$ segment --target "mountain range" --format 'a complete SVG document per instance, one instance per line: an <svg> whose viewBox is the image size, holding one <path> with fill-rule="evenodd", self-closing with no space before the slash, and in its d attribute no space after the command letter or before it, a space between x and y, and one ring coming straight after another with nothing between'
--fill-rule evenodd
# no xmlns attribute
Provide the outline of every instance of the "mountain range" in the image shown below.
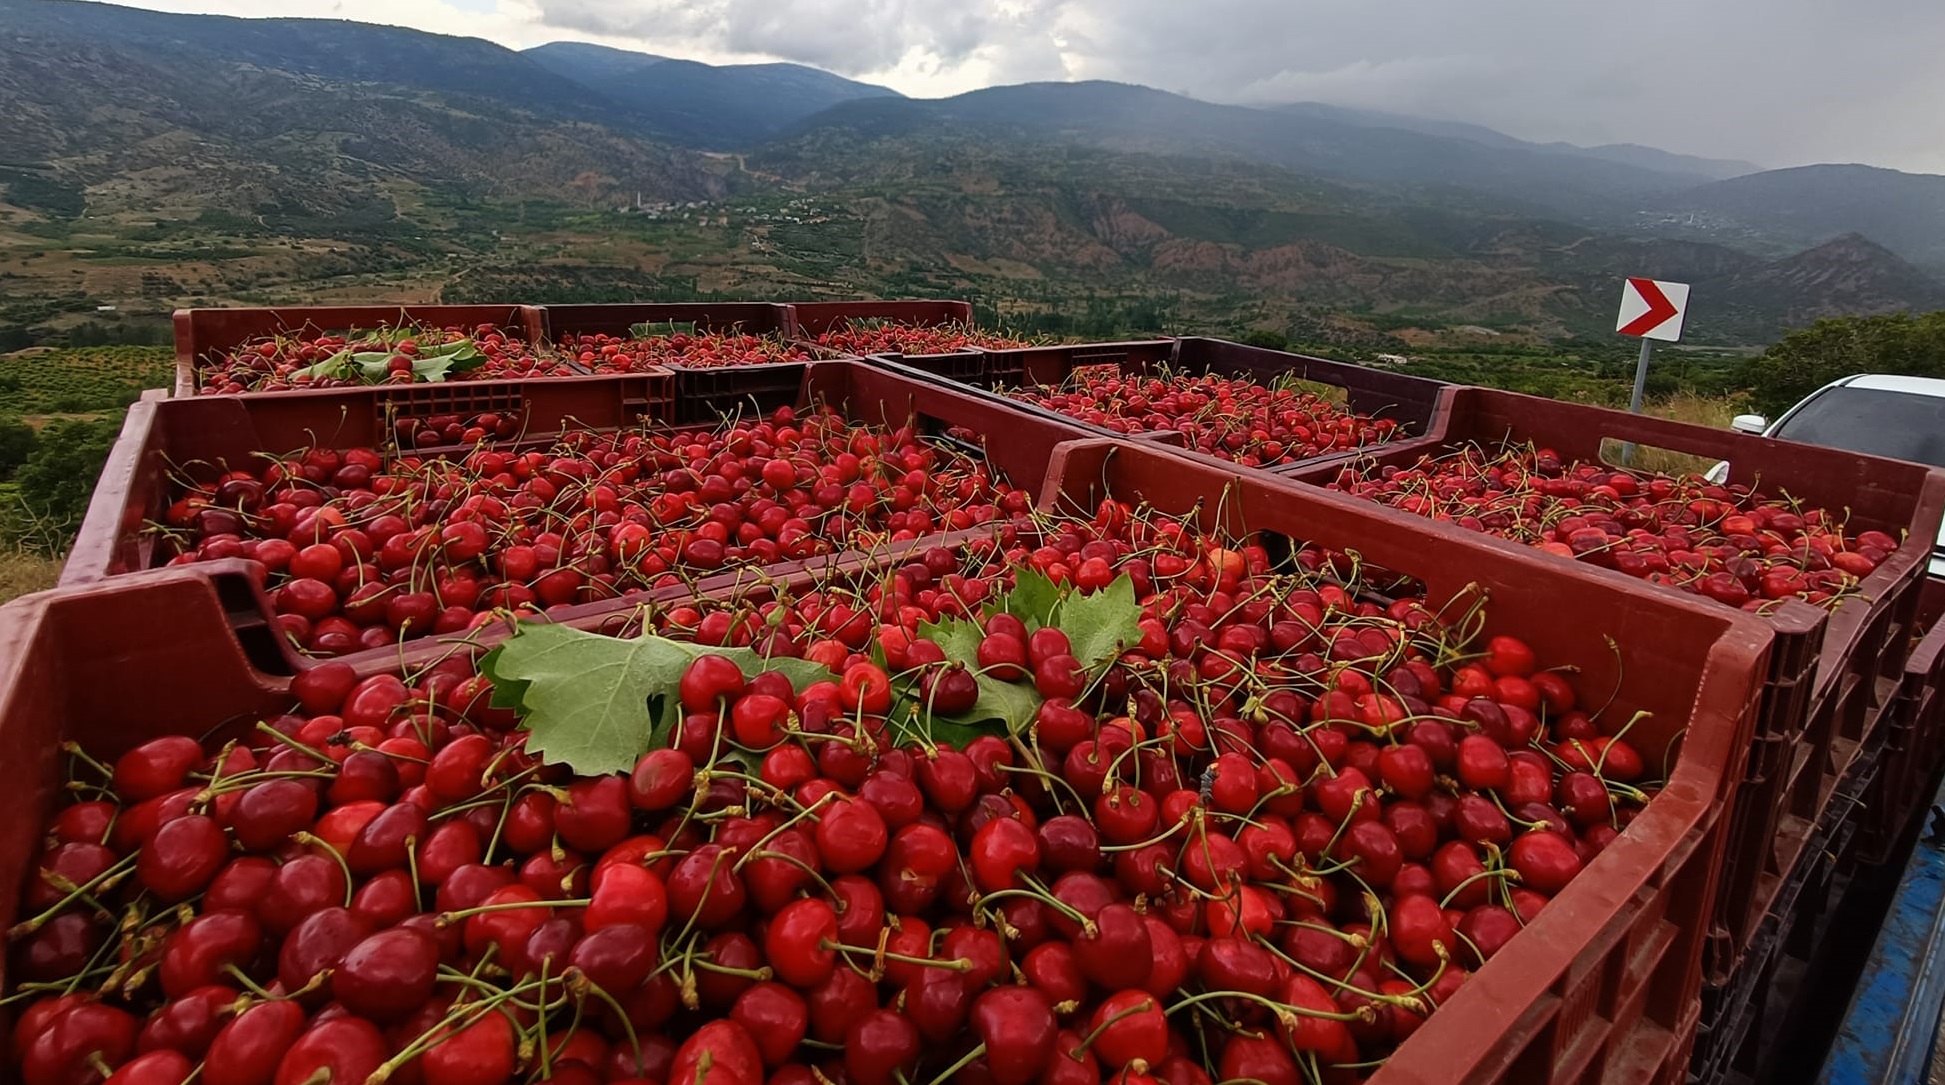
<svg viewBox="0 0 1945 1085"><path fill-rule="evenodd" d="M774 137L793 124L843 102L864 98L900 97L886 88L855 82L815 68L786 63L716 66L581 43L558 42L526 50L520 55L639 114L653 133L686 145L714 150L741 149Z"/></svg>
<svg viewBox="0 0 1945 1085"><path fill-rule="evenodd" d="M1696 282L1698 333L1750 340L1818 315L1945 304L1945 178L1842 164L1776 170L1630 145L1587 147L1525 141L1479 126L1306 103L1260 107L1214 104L1139 86L1101 82L1021 84L926 101L796 64L711 65L572 42L514 52L489 42L344 21L173 15L77 0L0 0L0 112L10 133L0 152L0 277L12 274L7 237L43 238L93 222L153 231L158 220L256 224L288 236L487 250L513 227L466 219L463 237L429 238L463 227L446 208L485 201L610 208L812 196L849 210L833 218L865 232L830 243L860 257L821 268L851 290L930 268L943 288L959 276L996 292L1055 277L1103 289L1136 282L1204 294L1286 291L1288 303L1495 316L1591 330L1613 305L1613 276L1644 273ZM776 243L767 227L736 243L745 251Z"/></svg>

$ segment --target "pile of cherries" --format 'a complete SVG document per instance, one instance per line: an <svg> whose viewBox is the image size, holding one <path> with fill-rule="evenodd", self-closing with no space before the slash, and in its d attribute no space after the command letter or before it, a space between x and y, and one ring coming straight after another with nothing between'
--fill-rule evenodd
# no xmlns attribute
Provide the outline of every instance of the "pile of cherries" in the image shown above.
<svg viewBox="0 0 1945 1085"><path fill-rule="evenodd" d="M467 340L487 359L481 366L447 375L447 380L470 380L570 376L576 371L550 352L542 351L490 324L471 328L406 327L367 333L337 334L308 337L286 336L262 337L201 361L198 368L199 394L230 394L362 386L366 381L299 374L347 349L357 352L393 352L383 384L415 383L412 362L424 345L442 345Z"/></svg>
<svg viewBox="0 0 1945 1085"><path fill-rule="evenodd" d="M1841 516L1738 485L1715 484L1698 475L1672 476L1623 470L1604 464L1570 460L1550 450L1528 447L1500 450L1472 445L1402 466L1355 465L1344 469L1332 487L1409 512L1531 545L1553 554L1606 566L1635 577L1698 594L1730 606L1759 611L1789 597L1834 608L1899 547L1898 541L1882 530L1851 531Z"/></svg>
<svg viewBox="0 0 1945 1085"><path fill-rule="evenodd" d="M1174 432L1181 434L1184 447L1248 466L1275 467L1319 456L1381 444L1403 435L1395 420L1360 415L1311 392L1289 384L1262 385L1246 378L1216 375L1122 373L1116 366L1087 366L1076 369L1062 385L1027 388L1010 393L1013 397L1119 433L1134 435Z"/></svg>
<svg viewBox="0 0 1945 1085"><path fill-rule="evenodd" d="M538 610L601 600L650 589L680 589L690 577L742 566L801 561L970 527L1027 510L1031 496L995 477L984 461L955 446L925 440L908 427L893 430L859 424L823 407L800 414L787 407L761 421L729 421L712 430L624 432L569 431L553 449L521 452L478 447L456 458L382 455L374 449L315 449L293 456L264 456L251 465L187 472L157 534L171 564L243 557L259 565L283 631L306 652L331 657L426 635L463 632L491 610Z"/></svg>
<svg viewBox="0 0 1945 1085"><path fill-rule="evenodd" d="M519 411L488 411L469 414L444 413L422 417L400 417L394 420L392 429L399 449L421 449L458 446L472 446L488 440L509 440L517 437L522 430L523 417Z"/></svg>
<svg viewBox="0 0 1945 1085"><path fill-rule="evenodd" d="M1524 642L1504 635L1470 644L1418 602L1369 600L1320 554L1273 566L1264 545L1215 539L1143 509L1107 502L1086 520L1015 514L987 542L761 604L662 611L660 628L712 642L752 642L829 664L832 677L796 689L782 674L702 655L680 677L681 725L624 775L586 777L539 761L464 655L406 675L325 662L296 678L289 707L198 739L165 735L101 761L73 746L72 803L55 812L12 930L16 1057L25 1085L313 1085L487 1085L531 1081L735 1085L1334 1083L1366 1077L1578 875L1651 799L1643 753ZM999 613L985 620L976 660L949 660L918 623L979 608L1024 566L1085 592L1128 575L1142 607L1138 634L1103 671L1077 675L1067 636ZM952 742L894 739L894 682L914 673L930 695L952 696L968 666L1035 689L1044 700L1025 729Z"/></svg>
<svg viewBox="0 0 1945 1085"><path fill-rule="evenodd" d="M587 334L562 338L556 347L591 373L603 374L651 371L652 367L666 365L696 369L809 361L813 356L808 350L778 336L740 333L680 332L675 334L625 338L601 334Z"/></svg>
<svg viewBox="0 0 1945 1085"><path fill-rule="evenodd" d="M1000 333L980 331L969 325L954 324L918 325L876 321L855 321L826 331L815 337L816 345L838 352L857 356L896 353L912 356L925 356L953 353L976 348L996 349L1013 349L1034 346L1032 342Z"/></svg>

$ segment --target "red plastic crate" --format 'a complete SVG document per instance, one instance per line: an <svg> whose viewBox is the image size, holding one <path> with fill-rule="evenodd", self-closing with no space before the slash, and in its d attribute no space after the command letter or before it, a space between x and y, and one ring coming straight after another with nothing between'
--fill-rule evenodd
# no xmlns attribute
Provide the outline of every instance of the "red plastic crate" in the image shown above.
<svg viewBox="0 0 1945 1085"><path fill-rule="evenodd" d="M1738 1085L1797 1079L1820 1063L1846 1001L1842 994L1852 988L1924 822L1924 807L1906 812L1883 846L1896 861L1882 864L1871 857L1878 829L1874 795L1882 794L1886 774L1898 771L1890 745L1872 748L1851 763L1832 803L1824 812L1803 855L1776 896L1740 960L1723 980L1707 979L1702 992L1702 1017L1689 1080L1696 1085Z"/></svg>
<svg viewBox="0 0 1945 1085"><path fill-rule="evenodd" d="M1088 509L1106 493L1180 512L1199 506L1205 518L1348 552L1423 583L1432 601L1485 592L1490 629L1523 637L1544 652L1543 665L1573 661L1581 688L1618 691L1609 713L1653 712L1631 732L1650 765L1674 756L1669 786L1610 848L1415 1034L1371 1080L1371 1085L1679 1081L1685 1074L1697 1025L1702 953L1716 905L1730 816L1746 758L1773 631L1744 614L1674 593L1655 592L1521 548L1504 546L1454 526L1407 518L1355 499L1302 487L1261 471L1203 469L1160 447L1101 439L1063 446L1044 497Z"/></svg>
<svg viewBox="0 0 1945 1085"><path fill-rule="evenodd" d="M537 307L521 305L467 305L411 304L400 306L285 307L267 308L197 308L176 310L173 317L176 354L175 396L196 396L199 385L196 371L201 360L213 353L223 353L259 337L284 335L315 335L418 323L438 327L473 327L486 324L536 345L544 338L543 316Z"/></svg>
<svg viewBox="0 0 1945 1085"><path fill-rule="evenodd" d="M1446 383L1345 363L1212 339L1193 337L1182 339L1049 346L1006 350L978 349L969 353L928 356L883 356L881 364L902 365L945 380L996 390L1033 386L1060 387L1078 369L1106 365L1122 372L1152 372L1164 367L1193 376L1210 373L1268 384L1281 379L1294 379L1334 388L1343 394L1345 407L1359 414L1398 422L1398 441L1428 433ZM1287 474L1317 463L1340 463L1354 453L1335 452L1265 469ZM1172 430L1126 435L1181 446L1182 434ZM1229 461L1185 448L1181 454L1216 466ZM1090 424L1089 430L1105 436L1125 436Z"/></svg>
<svg viewBox="0 0 1945 1085"><path fill-rule="evenodd" d="M519 419L520 440L542 440L572 425L612 429L662 421L672 412L672 375L660 372L613 377L574 377L522 382L489 381L298 391L268 395L168 398L152 392L131 407L95 490L88 511L62 572L63 587L151 567L150 547L142 535L143 524L159 521L167 506L169 469L246 462L257 452L280 454L313 447L389 449L393 446L399 420L494 412ZM438 454L448 448L414 448L414 452Z"/></svg>
<svg viewBox="0 0 1945 1085"><path fill-rule="evenodd" d="M1897 693L1945 498L1945 474L1923 466L1489 389L1449 388L1430 436L1371 451L1353 462L1302 467L1292 477L1331 486L1344 470L1372 471L1441 455L1465 446L1536 445L1575 460L1600 460L1624 442L1730 463L1730 482L1759 484L1770 493L1786 492L1810 507L1848 511L1854 529L1881 529L1904 543L1860 585L1860 593L1830 612L1790 599L1764 616L1778 635L1730 848L1723 923L1711 953L1711 977L1724 979L1790 876L1851 762L1878 740L1873 728ZM1661 594L1683 594L1604 569L1601 574ZM1508 549L1528 549L1520 542L1493 540Z"/></svg>
<svg viewBox="0 0 1945 1085"><path fill-rule="evenodd" d="M1865 862L1881 863L1903 858L1895 854L1898 841L1913 819L1922 816L1938 789L1941 772L1945 772L1945 666L1945 623L1934 624L1911 652L1896 699L1887 709L1885 747L1877 787L1866 800L1867 836L1864 851Z"/></svg>
<svg viewBox="0 0 1945 1085"><path fill-rule="evenodd" d="M1424 582L1434 600L1489 596L1488 627L1540 645L1544 664L1571 660L1588 665L1579 682L1617 691L1610 712L1653 711L1653 720L1635 731L1650 759L1674 753L1670 784L1602 855L1372 1077L1375 1084L1679 1080L1695 1030L1700 932L1716 877L1728 791L1751 723L1746 711L1772 634L1758 623L1692 600L1627 592L1587 571L1531 555L1503 553L1456 529L1424 523L1402 530L1368 505L1259 476L1188 469L1165 452L1105 440L1066 444L1054 456L1043 501L1088 500L1104 490L1186 511L1200 503L1205 514L1351 551ZM180 568L36 597L15 605L0 626L0 733L15 751L23 785L10 790L6 836L0 844L0 891L11 908L36 849L36 832L58 789L57 741L72 737L98 756L112 756L159 733L203 734L227 720L242 724L289 705L288 680L259 672L232 636L219 582ZM397 667L395 658L358 661L365 675ZM112 660L120 681L99 681L102 660ZM148 613L169 613L169 625L139 619Z"/></svg>
<svg viewBox="0 0 1945 1085"><path fill-rule="evenodd" d="M145 398L132 408L105 469L61 580L66 587L148 570L157 563L156 548L142 526L162 520L172 498L170 469L217 471L219 464L246 462L258 451L281 453L321 445L340 449L380 445L389 430L383 409L388 395L424 393L419 385L248 397ZM1038 492L1057 444L1087 436L1077 427L1026 414L992 398L890 373L862 362L840 360L796 367L800 379L788 402L800 406L821 402L861 422L893 427L915 422L922 432L971 448L975 438L990 438L982 455L999 474L1029 492ZM668 376L627 375L552 379L505 386L518 392L527 423L526 437L510 444L545 442L570 425L607 431L656 422L667 401L649 394L647 388L666 389ZM269 626L271 610L265 595L243 578L225 589L237 596L240 627ZM761 408L766 413L783 404L767 401L757 404L733 391L695 405L710 417ZM573 607L576 614L630 609L647 593ZM294 647L272 638L282 658L279 671L287 674L310 664ZM398 661L401 649L395 646L336 658L356 660L368 655ZM742 370L709 371L734 386ZM463 387L490 394L504 386L483 382ZM190 566L214 572L218 562Z"/></svg>

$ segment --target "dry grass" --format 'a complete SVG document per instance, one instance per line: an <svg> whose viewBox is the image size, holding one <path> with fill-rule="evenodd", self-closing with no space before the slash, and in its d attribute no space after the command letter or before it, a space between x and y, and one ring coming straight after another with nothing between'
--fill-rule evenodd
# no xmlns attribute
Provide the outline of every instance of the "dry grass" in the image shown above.
<svg viewBox="0 0 1945 1085"><path fill-rule="evenodd" d="M1728 429L1731 421L1736 415L1747 412L1747 406L1740 397L1707 397L1683 392L1666 400L1647 404L1645 413L1665 419L1718 429Z"/></svg>
<svg viewBox="0 0 1945 1085"><path fill-rule="evenodd" d="M0 551L0 604L20 596L54 587L61 571L62 563L61 559L50 559L19 551Z"/></svg>

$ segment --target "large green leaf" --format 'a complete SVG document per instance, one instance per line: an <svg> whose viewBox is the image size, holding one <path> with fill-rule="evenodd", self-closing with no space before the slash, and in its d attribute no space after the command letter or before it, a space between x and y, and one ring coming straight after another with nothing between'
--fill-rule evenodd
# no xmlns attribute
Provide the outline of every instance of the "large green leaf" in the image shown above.
<svg viewBox="0 0 1945 1085"><path fill-rule="evenodd" d="M471 339L461 339L420 350L413 358L412 369L416 381L442 382L451 374L465 372L486 364L487 357ZM307 375L313 379L326 378L342 379L355 377L367 383L381 383L388 378L394 351L353 351L347 348L299 371L297 375Z"/></svg>
<svg viewBox="0 0 1945 1085"><path fill-rule="evenodd" d="M580 774L597 775L629 771L649 746L656 725L649 704L675 690L692 657L677 644L656 637L627 640L587 633L559 625L522 623L515 635L487 655L480 668L497 686L504 682L517 686L522 726L528 731L527 748L550 763L564 763Z"/></svg>
<svg viewBox="0 0 1945 1085"><path fill-rule="evenodd" d="M987 608L988 615L1003 612L1019 617L1030 631L1053 623L1062 597L1062 588L1036 569L1022 565L1016 571L1014 588L994 604Z"/></svg>
<svg viewBox="0 0 1945 1085"><path fill-rule="evenodd" d="M582 775L628 772L642 754L663 741L679 716L679 681L690 662L706 653L730 658L747 676L771 670L788 676L796 689L831 676L824 668L802 659L766 658L747 648L719 649L649 636L626 640L547 623L520 623L512 637L486 655L480 668L495 684L494 704L517 709L529 734L526 747L550 763L563 763Z"/></svg>
<svg viewBox="0 0 1945 1085"><path fill-rule="evenodd" d="M468 339L460 343L461 348L447 353L422 354L413 358L412 369L416 380L430 382L442 382L451 374L466 372L484 365L488 358Z"/></svg>
<svg viewBox="0 0 1945 1085"><path fill-rule="evenodd" d="M1116 657L1127 647L1139 642L1141 609L1135 598L1132 579L1124 574L1099 591L1087 595L1075 594L1066 597L1060 605L1057 624L1067 634L1074 656L1087 671L1093 672Z"/></svg>
<svg viewBox="0 0 1945 1085"><path fill-rule="evenodd" d="M1042 699L1033 686L1005 682L987 675L980 675L975 677L979 690L979 698L971 709L961 715L940 717L946 723L975 724L997 720L1005 725L1007 733L1024 734L1039 709Z"/></svg>
<svg viewBox="0 0 1945 1085"><path fill-rule="evenodd" d="M944 652L948 660L958 661L971 668L977 668L977 651L984 634L979 624L970 620L948 616L933 622L922 623L918 630L918 636L935 641Z"/></svg>
<svg viewBox="0 0 1945 1085"><path fill-rule="evenodd" d="M343 378L351 375L354 365L352 352L346 348L294 373L293 377L308 377L314 380L321 378Z"/></svg>

